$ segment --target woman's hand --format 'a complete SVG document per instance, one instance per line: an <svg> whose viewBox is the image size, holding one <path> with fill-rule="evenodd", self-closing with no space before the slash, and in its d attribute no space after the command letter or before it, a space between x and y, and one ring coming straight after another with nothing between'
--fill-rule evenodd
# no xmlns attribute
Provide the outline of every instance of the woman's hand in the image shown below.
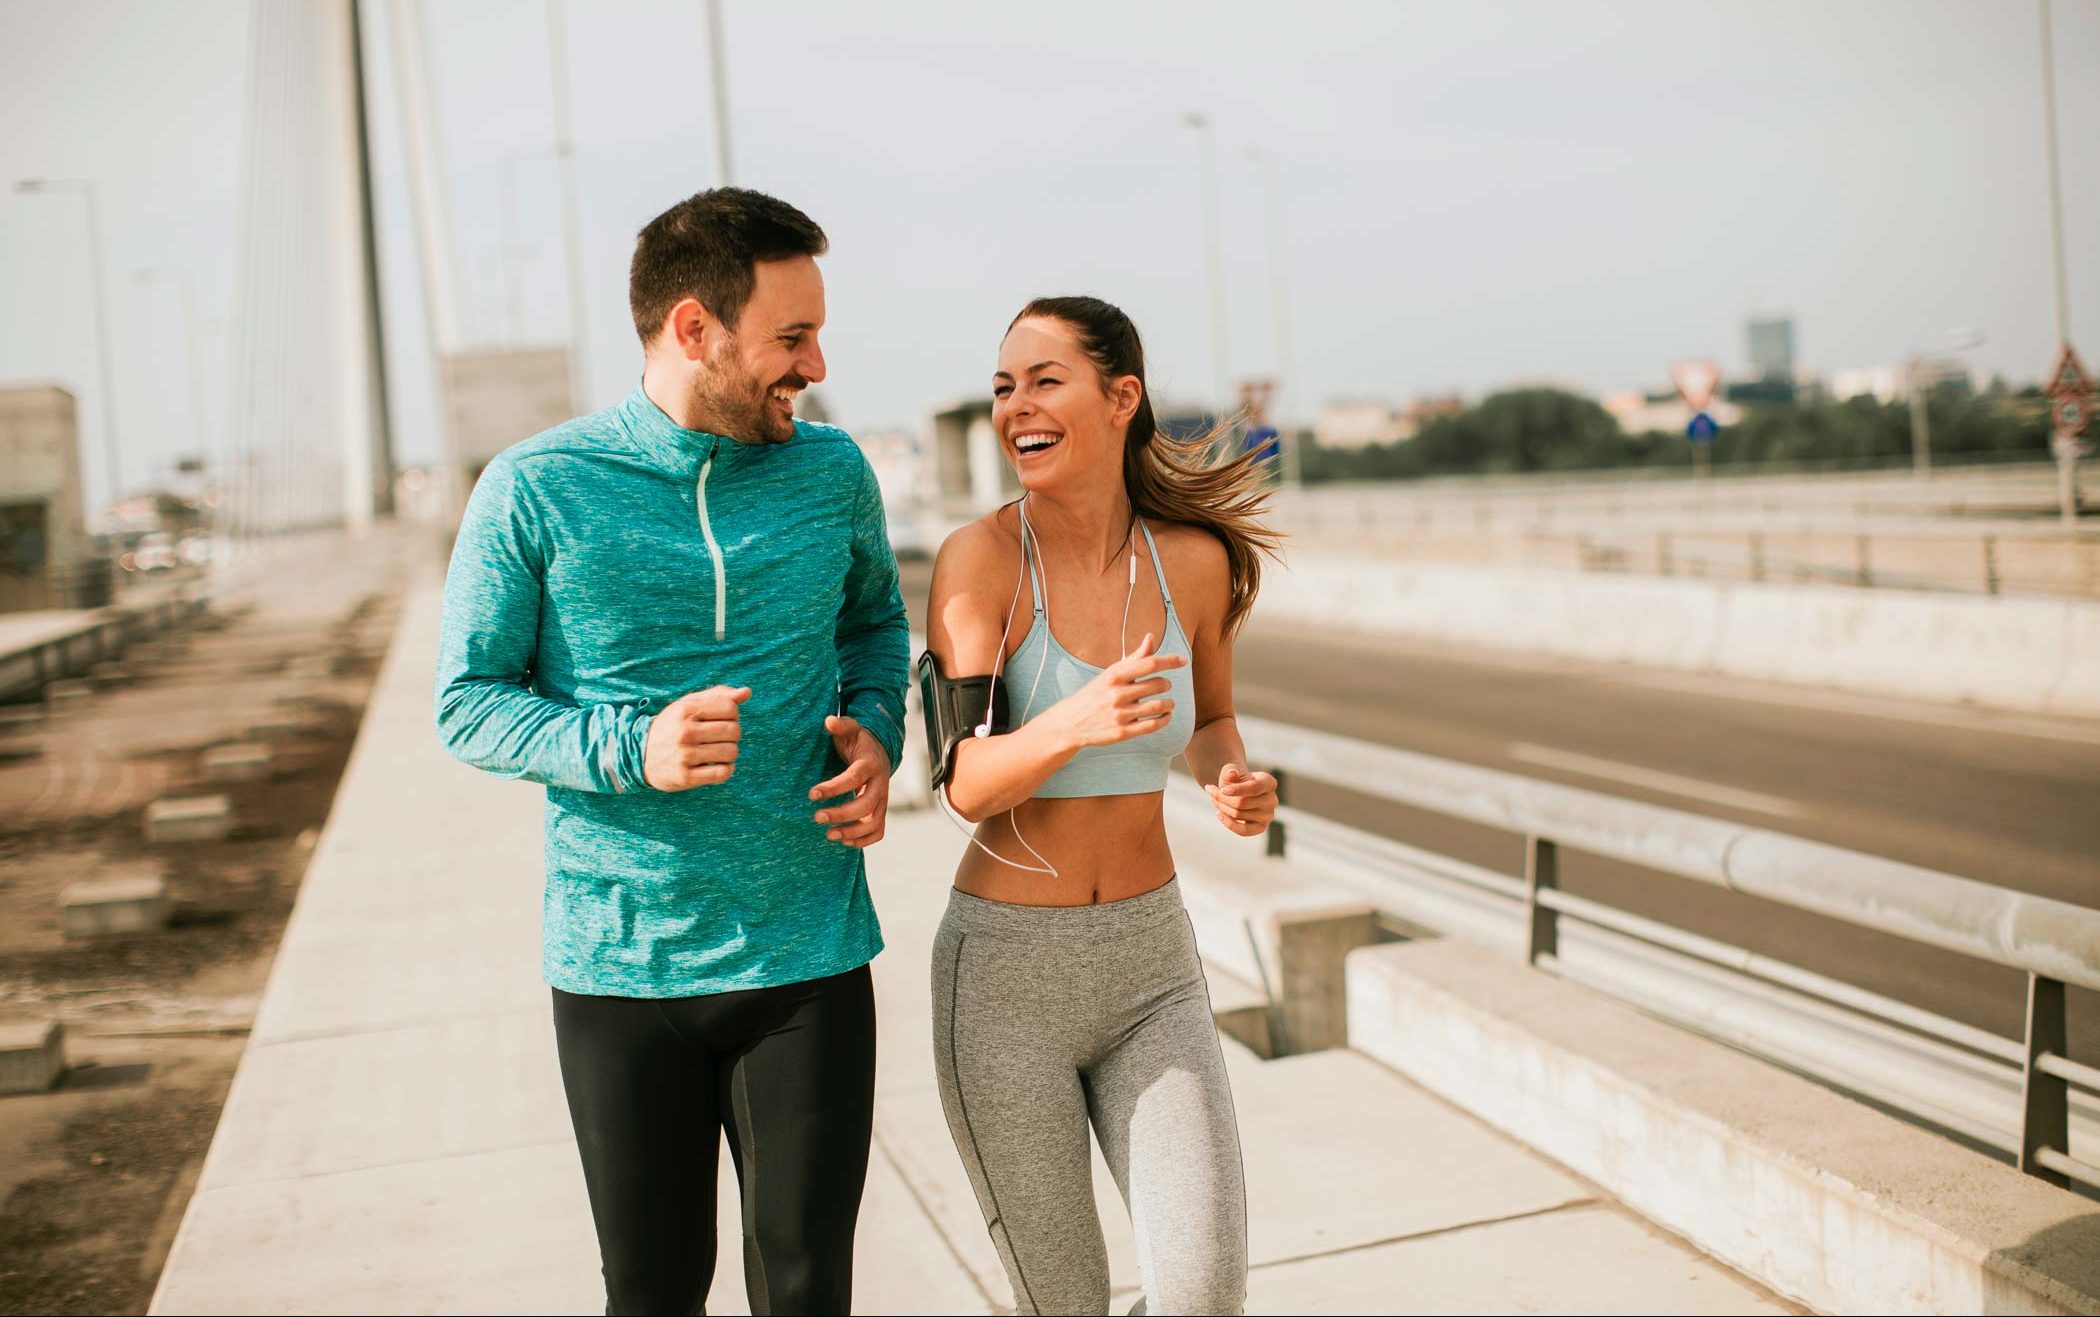
<svg viewBox="0 0 2100 1317"><path fill-rule="evenodd" d="M1218 784L1206 784L1204 788L1216 808L1219 820L1227 829L1238 835L1251 837L1262 833L1273 819L1279 803L1276 779L1270 773L1262 771L1249 772L1239 763L1228 763L1222 768Z"/></svg>
<svg viewBox="0 0 2100 1317"><path fill-rule="evenodd" d="M1157 640L1149 631L1134 652L1108 667L1087 684L1043 713L1042 720L1073 748L1113 744L1153 732L1166 725L1174 709L1174 700L1164 697L1170 683L1159 673L1187 664L1186 656L1156 654Z"/></svg>

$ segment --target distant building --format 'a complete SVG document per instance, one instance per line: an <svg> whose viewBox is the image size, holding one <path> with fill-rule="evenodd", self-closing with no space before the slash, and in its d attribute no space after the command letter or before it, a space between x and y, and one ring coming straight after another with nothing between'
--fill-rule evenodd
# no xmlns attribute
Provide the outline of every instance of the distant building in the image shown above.
<svg viewBox="0 0 2100 1317"><path fill-rule="evenodd" d="M0 388L0 611L101 607L109 602L111 585L108 559L97 551L87 530L79 461L76 407L72 394L52 384Z"/></svg>
<svg viewBox="0 0 2100 1317"><path fill-rule="evenodd" d="M886 504L896 506L931 496L932 467L925 459L925 446L919 436L900 430L875 430L856 434L854 438L873 471ZM798 417L810 419L798 406Z"/></svg>
<svg viewBox="0 0 2100 1317"><path fill-rule="evenodd" d="M444 355L439 362L442 407L449 451L459 466L453 476L458 497L463 500L490 461L504 448L568 421L576 414L570 395L568 354L565 348L460 351Z"/></svg>
<svg viewBox="0 0 2100 1317"><path fill-rule="evenodd" d="M1747 353L1754 375L1762 380L1778 382L1792 380L1795 372L1795 340L1794 323L1791 317L1750 318L1746 323Z"/></svg>
<svg viewBox="0 0 2100 1317"><path fill-rule="evenodd" d="M955 403L932 413L931 426L933 437L933 476L931 494L945 510L986 512L1020 493L1018 478L1005 459L992 422L992 401L981 397Z"/></svg>
<svg viewBox="0 0 2100 1317"><path fill-rule="evenodd" d="M1410 436L1432 420L1458 417L1466 411L1466 405L1462 398L1454 394L1421 397L1408 404L1404 417Z"/></svg>
<svg viewBox="0 0 2100 1317"><path fill-rule="evenodd" d="M1328 403L1320 408L1315 418L1314 429L1315 442L1323 449L1356 449L1401 441L1412 436L1400 410L1386 403L1366 400Z"/></svg>
<svg viewBox="0 0 2100 1317"><path fill-rule="evenodd" d="M1835 401L1844 401L1855 397L1870 396L1883 403L1891 403L1903 397L1905 393L1902 369L1890 366L1879 366L1833 370L1827 377L1826 388L1829 397Z"/></svg>
<svg viewBox="0 0 2100 1317"><path fill-rule="evenodd" d="M1423 397L1398 407L1378 400L1352 400L1325 404L1316 415L1313 433L1317 446L1329 449L1359 449L1373 445L1409 441L1432 419L1457 416L1466 409L1463 401L1454 395Z"/></svg>

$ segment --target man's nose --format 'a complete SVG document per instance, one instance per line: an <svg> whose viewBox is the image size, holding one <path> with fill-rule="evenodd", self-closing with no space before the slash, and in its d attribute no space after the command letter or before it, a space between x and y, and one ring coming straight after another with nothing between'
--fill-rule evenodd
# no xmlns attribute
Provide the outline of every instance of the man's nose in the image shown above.
<svg viewBox="0 0 2100 1317"><path fill-rule="evenodd" d="M821 383L826 375L825 359L821 347L813 341L810 345L798 358L795 366L797 373L812 384Z"/></svg>

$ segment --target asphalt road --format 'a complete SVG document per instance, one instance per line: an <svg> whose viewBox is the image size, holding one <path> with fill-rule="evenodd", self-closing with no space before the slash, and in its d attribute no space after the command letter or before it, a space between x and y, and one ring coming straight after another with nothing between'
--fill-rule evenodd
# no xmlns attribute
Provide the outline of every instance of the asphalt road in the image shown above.
<svg viewBox="0 0 2100 1317"><path fill-rule="evenodd" d="M1244 712L1429 754L1732 820L2100 908L2100 722L2003 715L1621 666L1538 659L1267 625L1256 620L1236 648L1236 698ZM2023 1028L2024 977L2014 972L1778 905L1593 856L1563 852L1561 880L1568 889L2015 1037ZM1522 838L1301 777L1293 780L1292 803L1360 828L1517 875L1522 869ZM2100 1063L2100 995L2072 992L2072 1055ZM906 597L921 624L928 570L917 562L906 567Z"/></svg>

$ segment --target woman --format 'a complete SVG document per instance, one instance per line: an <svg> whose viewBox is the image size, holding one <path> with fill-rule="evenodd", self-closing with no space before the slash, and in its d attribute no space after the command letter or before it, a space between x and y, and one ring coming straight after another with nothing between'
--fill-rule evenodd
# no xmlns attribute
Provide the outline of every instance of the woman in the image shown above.
<svg viewBox="0 0 2100 1317"><path fill-rule="evenodd" d="M935 944L933 976L936 1069L951 1130L1023 1313L1106 1312L1110 1282L1091 1181L1090 1122L1131 1212L1149 1312L1232 1313L1243 1303L1246 1261L1245 1191L1231 1096L1190 925L1181 905L1162 815L1169 761L1179 753L1212 798L1220 824L1242 837L1261 833L1277 808L1274 778L1248 769L1231 702L1231 642L1258 589L1258 553L1274 551L1277 535L1258 524L1263 475L1251 454L1216 468L1156 428L1137 329L1119 309L1091 297L1032 301L1009 326L994 379L994 426L1026 492L1021 500L952 534L937 557L929 616L929 651L946 678L991 675L1009 712L998 728L990 715L955 739L945 778L949 806L978 825Z"/></svg>

